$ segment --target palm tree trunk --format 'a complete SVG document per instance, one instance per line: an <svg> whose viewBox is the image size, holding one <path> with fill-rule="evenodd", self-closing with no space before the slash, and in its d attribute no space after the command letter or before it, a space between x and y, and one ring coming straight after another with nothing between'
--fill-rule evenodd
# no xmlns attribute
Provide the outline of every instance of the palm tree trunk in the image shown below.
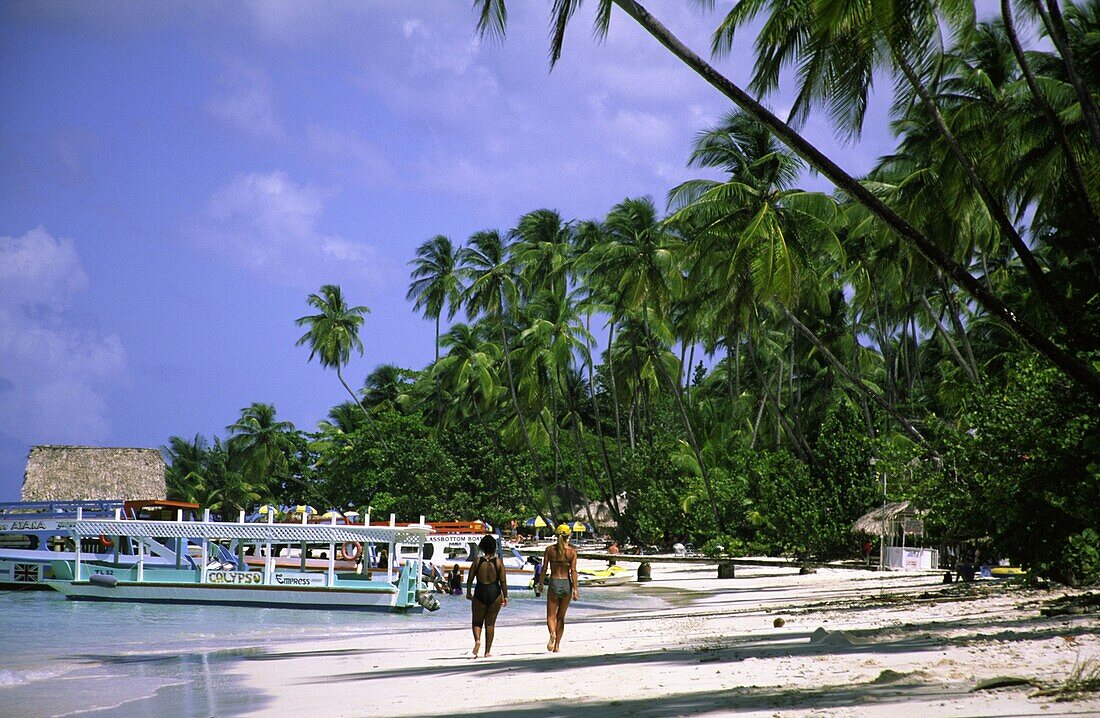
<svg viewBox="0 0 1100 718"><path fill-rule="evenodd" d="M1050 36L1060 55L1068 77L1076 93L1095 150L1100 151L1100 114L1089 90L1076 69L1076 63L1058 3L1054 0L1046 0L1046 10L1041 2L1036 2L1035 6L1041 16Z"/></svg>
<svg viewBox="0 0 1100 718"><path fill-rule="evenodd" d="M1088 213L1088 225L1095 231L1089 235L1095 252L1097 247L1095 228L1100 227L1097 210L1088 191L1081 168L1067 136L1064 124L1042 93L1019 39L1015 26L1010 0L1001 0L1001 14L1004 27L1016 58L1029 89L1036 102L1040 107L1060 146L1078 202Z"/></svg>
<svg viewBox="0 0 1100 718"><path fill-rule="evenodd" d="M621 426L620 411L617 387L617 382L614 369L613 358L613 342L615 323L614 316L609 322L607 357L608 357L608 373L611 383L612 403L614 411L616 442L620 470L623 465Z"/></svg>
<svg viewBox="0 0 1100 718"><path fill-rule="evenodd" d="M619 515L614 475L607 450L599 404L595 392L594 369L591 348L589 344L591 315L586 316L587 332L585 339L589 380L589 392L595 418L596 429L601 456L606 470L611 491L611 507L617 520Z"/></svg>
<svg viewBox="0 0 1100 718"><path fill-rule="evenodd" d="M720 533L725 533L725 527L711 483L709 474L683 401L678 382L673 382L668 374L668 370L660 359L655 347L648 322L648 310L643 305L643 324L646 341L651 355L664 381L674 389L674 398L687 434L689 443L699 468L712 508L717 527Z"/></svg>
<svg viewBox="0 0 1100 718"><path fill-rule="evenodd" d="M766 126L785 144L837 187L865 207L936 267L940 268L992 315L998 319L1013 333L1086 389L1093 396L1100 399L1100 375L1089 366L1057 345L1048 337L1020 318L1002 301L987 289L961 265L950 258L938 246L807 140L768 110L740 87L721 74L684 44L635 0L612 0L675 56L735 103L740 108Z"/></svg>
<svg viewBox="0 0 1100 718"><path fill-rule="evenodd" d="M933 97L906 58L899 52L894 52L894 59L931 114L938 130L994 220L1015 251L1038 294L1064 325L1072 330L1076 323L1065 303L1064 297L1057 293L1044 272L1009 218L1002 205L993 195L991 190L979 176L976 169L949 128ZM1074 336L1076 332L1071 331L1069 335Z"/></svg>
<svg viewBox="0 0 1100 718"><path fill-rule="evenodd" d="M976 384L979 384L978 378L972 367L963 357L956 343L943 325L940 317L936 315L935 311L925 295L921 293L921 301L926 311L933 321L956 361L971 381Z"/></svg>
<svg viewBox="0 0 1100 718"><path fill-rule="evenodd" d="M938 277L941 293L948 308L948 314L974 375L980 377L977 365L968 336L967 332L959 316L959 309L956 303L954 294L950 289L943 275L939 273Z"/></svg>
<svg viewBox="0 0 1100 718"><path fill-rule="evenodd" d="M510 350L506 332L502 320L498 320L500 324L500 333L505 356L505 360L510 394L524 441L548 505L549 510L548 515L552 522L556 523L553 504L545 476L542 470L541 463L530 440L525 419L518 400L510 357Z"/></svg>
<svg viewBox="0 0 1100 718"><path fill-rule="evenodd" d="M777 300L776 303L786 317L821 353L836 369L843 376L870 399L881 406L903 429L921 444L926 444L925 439L911 423L897 412L893 405L859 379L833 355L820 339L791 313L784 304Z"/></svg>

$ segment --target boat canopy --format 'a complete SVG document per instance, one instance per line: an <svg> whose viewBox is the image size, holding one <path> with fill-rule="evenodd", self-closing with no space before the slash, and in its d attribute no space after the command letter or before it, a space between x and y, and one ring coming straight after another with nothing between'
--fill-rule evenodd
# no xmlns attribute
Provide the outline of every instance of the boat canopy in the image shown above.
<svg viewBox="0 0 1100 718"><path fill-rule="evenodd" d="M246 541L301 543L387 542L404 543L422 543L431 531L428 525L388 526L367 526L342 524L305 524L237 523L197 521L157 521L94 519L82 519L59 526L76 536L113 536L175 538L236 539Z"/></svg>

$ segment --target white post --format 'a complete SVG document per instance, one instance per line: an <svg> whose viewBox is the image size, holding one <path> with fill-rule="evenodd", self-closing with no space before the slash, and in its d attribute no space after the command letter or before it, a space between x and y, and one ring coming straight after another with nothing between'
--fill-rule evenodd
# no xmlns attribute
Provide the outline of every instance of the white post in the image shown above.
<svg viewBox="0 0 1100 718"><path fill-rule="evenodd" d="M265 542L265 550L264 581L264 585L270 585L274 569L273 552L270 537ZM267 516L269 525L274 524L274 513L269 511Z"/></svg>
<svg viewBox="0 0 1100 718"><path fill-rule="evenodd" d="M210 521L210 511L209 507L204 509L203 518L203 522L205 523Z"/></svg>
<svg viewBox="0 0 1100 718"><path fill-rule="evenodd" d="M395 515L396 514L392 513L390 515L389 524L391 528L395 527Z"/></svg>
<svg viewBox="0 0 1100 718"><path fill-rule="evenodd" d="M114 519L117 521L121 520L121 509L116 507L114 510Z"/></svg>
<svg viewBox="0 0 1100 718"><path fill-rule="evenodd" d="M208 540L203 539L201 543L201 579L199 583L206 584L208 579L208 566L209 562L208 549Z"/></svg>
<svg viewBox="0 0 1100 718"><path fill-rule="evenodd" d="M239 523L245 523L245 513L243 509L239 511Z"/></svg>
<svg viewBox="0 0 1100 718"><path fill-rule="evenodd" d="M138 546L138 556L137 577L137 581L141 583L144 579L144 542L140 540L137 542Z"/></svg>
<svg viewBox="0 0 1100 718"><path fill-rule="evenodd" d="M334 539L329 541L329 554L327 584L330 587L334 585L335 575L335 553L336 545ZM336 516L334 515L330 517L330 526L336 526Z"/></svg>
<svg viewBox="0 0 1100 718"><path fill-rule="evenodd" d="M882 502L881 531L882 537L880 541L880 570L885 569L885 539L886 517L886 505L887 501L886 486L886 474L885 469L882 472Z"/></svg>

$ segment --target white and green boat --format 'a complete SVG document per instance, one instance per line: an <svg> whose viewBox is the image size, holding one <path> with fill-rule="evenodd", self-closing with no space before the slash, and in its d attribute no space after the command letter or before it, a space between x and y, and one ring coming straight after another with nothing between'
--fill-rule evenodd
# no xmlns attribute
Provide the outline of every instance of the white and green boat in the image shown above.
<svg viewBox="0 0 1100 718"><path fill-rule="evenodd" d="M104 536L123 538L152 539L160 543L182 542L192 546L193 561L172 567L147 565L141 552L133 565L113 565L98 561L87 562L78 551L74 560L53 562L53 579L45 583L71 600L140 602L265 607L403 611L419 611L433 606L434 598L420 587L421 560L406 561L397 572L391 568L362 572L337 572L336 550L349 544L386 546L391 556L403 554L408 547L415 547L418 556L431 529L425 524L370 526L347 524L291 524L210 521L208 511L201 521L141 521L92 518L70 521L66 527L79 547L83 538ZM285 570L275 565L273 546L298 546L304 555L312 549L321 549L329 556L327 571ZM263 566L251 569L242 561L224 561L235 552L238 556L248 552L267 557Z"/></svg>

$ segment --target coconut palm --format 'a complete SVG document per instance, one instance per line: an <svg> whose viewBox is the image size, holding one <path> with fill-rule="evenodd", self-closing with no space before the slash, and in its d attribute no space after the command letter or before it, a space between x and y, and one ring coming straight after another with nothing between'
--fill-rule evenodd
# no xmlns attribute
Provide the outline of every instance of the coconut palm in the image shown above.
<svg viewBox="0 0 1100 718"><path fill-rule="evenodd" d="M460 250L445 235L436 235L419 246L416 251L418 257L410 262L414 267L406 299L414 301L414 311L423 311L425 316L435 321L435 360L439 361L440 320L445 310L449 321L461 306L463 287L458 271L458 257Z"/></svg>
<svg viewBox="0 0 1100 718"><path fill-rule="evenodd" d="M296 341L296 346L308 344L310 349L310 362L316 356L322 366L335 368L340 383L369 419L369 414L357 396L344 379L342 370L347 364L353 350L362 356L363 344L359 336L359 330L365 321L363 317L371 311L365 306L349 307L339 285L323 285L320 292L308 295L307 303L320 313L299 317L295 323L299 326L307 326L309 330Z"/></svg>
<svg viewBox="0 0 1100 718"><path fill-rule="evenodd" d="M612 6L617 6L676 57L746 112L763 124L813 168L831 181L841 191L868 209L886 225L960 286L1011 332L1031 346L1096 397L1100 398L1100 375L1083 361L1065 350L1032 324L1018 317L1002 298L987 288L964 267L952 259L930 238L889 207L812 143L776 116L744 89L724 76L687 46L636 0L600 0L595 19L597 36L604 37L609 29ZM581 0L557 0L553 3L550 60L552 66L560 57L565 30ZM476 0L475 5L479 12L478 29L483 33L503 33L507 20L505 0Z"/></svg>
<svg viewBox="0 0 1100 718"><path fill-rule="evenodd" d="M274 487L273 480L284 481L290 473L285 451L288 447L286 435L295 430L292 422L276 420L276 410L272 404L254 403L242 410L240 418L226 428L230 435L228 439L228 447L238 461L237 466L250 485L259 490L263 487Z"/></svg>
<svg viewBox="0 0 1100 718"><path fill-rule="evenodd" d="M460 273L467 282L465 297L468 317L472 318L481 314L491 325L495 325L503 350L507 384L519 430L537 475L545 497L550 498L545 475L532 441L524 411L519 400L516 380L513 369L509 339L509 325L515 314L520 296L520 287L505 239L495 230L485 230L474 233L460 255ZM548 514L554 519L552 503Z"/></svg>

